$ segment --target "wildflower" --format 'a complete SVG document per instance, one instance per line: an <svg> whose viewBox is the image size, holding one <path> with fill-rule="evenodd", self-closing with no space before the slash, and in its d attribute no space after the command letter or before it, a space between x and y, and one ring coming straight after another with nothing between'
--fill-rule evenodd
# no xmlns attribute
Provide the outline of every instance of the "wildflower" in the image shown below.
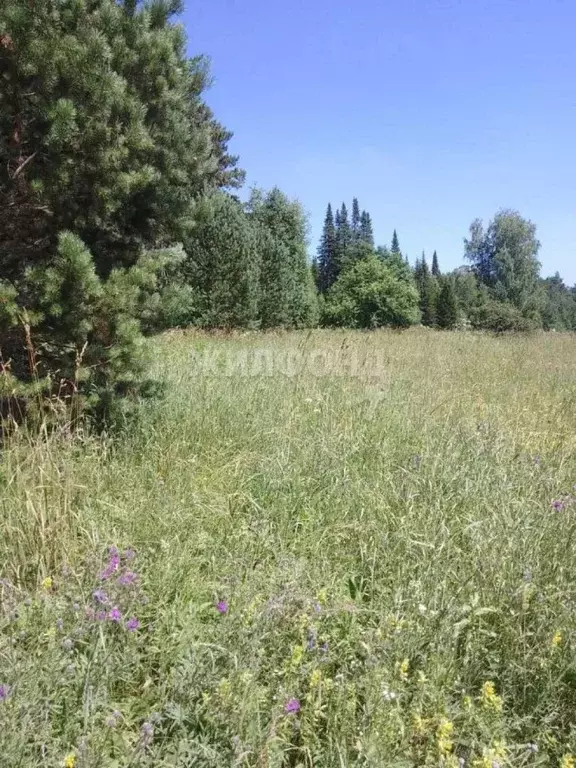
<svg viewBox="0 0 576 768"><path fill-rule="evenodd" d="M144 745L149 744L152 740L154 732L153 725L149 722L144 722L141 728L141 740Z"/></svg>
<svg viewBox="0 0 576 768"><path fill-rule="evenodd" d="M313 688L319 686L322 679L322 674L320 670L316 668L313 671L310 677L310 687Z"/></svg>
<svg viewBox="0 0 576 768"><path fill-rule="evenodd" d="M65 757L64 762L64 768L74 768L76 764L76 757L75 753L70 753Z"/></svg>
<svg viewBox="0 0 576 768"><path fill-rule="evenodd" d="M108 604L108 597L104 590L98 589L93 592L93 598L97 603L104 604Z"/></svg>
<svg viewBox="0 0 576 768"><path fill-rule="evenodd" d="M64 623L62 618L58 618L56 621L56 628L59 630L57 631L62 631L63 629Z"/></svg>
<svg viewBox="0 0 576 768"><path fill-rule="evenodd" d="M111 621L118 622L120 621L122 617L120 611L117 607L113 607L110 612L109 611L108 617Z"/></svg>
<svg viewBox="0 0 576 768"><path fill-rule="evenodd" d="M73 641L68 637L62 641L62 648L66 651L70 651L73 649L74 645Z"/></svg>
<svg viewBox="0 0 576 768"><path fill-rule="evenodd" d="M557 648L562 644L563 638L562 632L558 629L553 636L551 642L552 648Z"/></svg>
<svg viewBox="0 0 576 768"><path fill-rule="evenodd" d="M119 570L120 564L120 557L118 552L116 548L111 547L109 551L109 561L105 568L99 573L99 579L103 581L109 579L113 574Z"/></svg>
<svg viewBox="0 0 576 768"><path fill-rule="evenodd" d="M295 698L291 698L286 702L284 709L285 713L290 714L296 714L300 711L301 707L300 701Z"/></svg>
<svg viewBox="0 0 576 768"><path fill-rule="evenodd" d="M405 658L402 662L399 663L398 667L401 679L405 682L408 678L409 666L409 659Z"/></svg>
<svg viewBox="0 0 576 768"><path fill-rule="evenodd" d="M427 729L427 721L419 714L415 714L413 717L413 722L414 730L417 735L421 736L425 734Z"/></svg>
<svg viewBox="0 0 576 768"><path fill-rule="evenodd" d="M390 701L388 702L395 700L397 696L395 692L391 691L385 686L382 689L382 696L385 701Z"/></svg>
<svg viewBox="0 0 576 768"><path fill-rule="evenodd" d="M535 743L527 743L527 748L530 752L534 754L538 753L539 749L538 745Z"/></svg>
<svg viewBox="0 0 576 768"><path fill-rule="evenodd" d="M118 578L117 583L122 586L128 586L133 584L138 578L137 574L131 571L127 571Z"/></svg>
<svg viewBox="0 0 576 768"><path fill-rule="evenodd" d="M564 510L566 505L565 501L561 500L562 499L558 499L552 501L551 505L554 511L562 511Z"/></svg>
<svg viewBox="0 0 576 768"><path fill-rule="evenodd" d="M422 670L418 670L418 682L422 684L428 683L428 679L425 674Z"/></svg>
<svg viewBox="0 0 576 768"><path fill-rule="evenodd" d="M10 694L10 686L6 684L0 684L0 703L6 701L6 700Z"/></svg>
<svg viewBox="0 0 576 768"><path fill-rule="evenodd" d="M560 768L575 768L576 764L576 758L571 754L565 754L562 758L560 762Z"/></svg>
<svg viewBox="0 0 576 768"><path fill-rule="evenodd" d="M503 704L502 699L495 691L495 684L491 681L486 681L482 686L480 700L484 707L491 709L497 712L501 712Z"/></svg>
<svg viewBox="0 0 576 768"><path fill-rule="evenodd" d="M227 614L229 609L229 605L227 601L225 600L221 600L216 603L216 610L221 614Z"/></svg>
<svg viewBox="0 0 576 768"><path fill-rule="evenodd" d="M126 561L130 561L134 559L136 557L136 553L134 549L130 548L124 552L124 557Z"/></svg>
<svg viewBox="0 0 576 768"><path fill-rule="evenodd" d="M307 650L310 651L314 650L314 649L316 645L316 638L314 632L310 631L308 636L307 645Z"/></svg>
<svg viewBox="0 0 576 768"><path fill-rule="evenodd" d="M138 619L136 617L132 617L127 621L126 625L126 629L131 632L135 631L140 628L140 623Z"/></svg>
<svg viewBox="0 0 576 768"><path fill-rule="evenodd" d="M298 667L301 663L303 658L304 650L301 645L296 645L293 649L291 659L291 665L294 667Z"/></svg>
<svg viewBox="0 0 576 768"><path fill-rule="evenodd" d="M320 650L324 653L327 653L329 648L328 641L326 641L320 646Z"/></svg>
<svg viewBox="0 0 576 768"><path fill-rule="evenodd" d="M453 723L443 717L440 722L437 729L436 734L438 749L441 756L446 756L451 753L453 746L453 742L452 737L454 729Z"/></svg>
<svg viewBox="0 0 576 768"><path fill-rule="evenodd" d="M95 619L98 621L102 621L106 620L107 616L107 615L106 611L100 610L95 613Z"/></svg>
<svg viewBox="0 0 576 768"><path fill-rule="evenodd" d="M48 576L43 579L41 583L41 587L47 591L51 590L53 587L53 579L49 576Z"/></svg>
<svg viewBox="0 0 576 768"><path fill-rule="evenodd" d="M72 604L72 609L74 612L78 612L80 609L80 604L76 602Z"/></svg>
<svg viewBox="0 0 576 768"><path fill-rule="evenodd" d="M118 710L114 710L105 720L106 727L111 728L115 728L118 724L121 719L121 714Z"/></svg>

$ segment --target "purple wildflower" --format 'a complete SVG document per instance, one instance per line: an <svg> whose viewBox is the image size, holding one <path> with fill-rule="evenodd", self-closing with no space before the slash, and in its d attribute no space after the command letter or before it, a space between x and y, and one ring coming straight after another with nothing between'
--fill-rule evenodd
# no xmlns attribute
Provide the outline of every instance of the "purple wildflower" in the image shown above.
<svg viewBox="0 0 576 768"><path fill-rule="evenodd" d="M328 651L328 641L326 641L320 646L320 650L325 653L329 652Z"/></svg>
<svg viewBox="0 0 576 768"><path fill-rule="evenodd" d="M120 564L120 556L116 548L110 548L109 552L110 556L109 561L105 568L99 573L99 579L103 581L109 579L113 574L119 570Z"/></svg>
<svg viewBox="0 0 576 768"><path fill-rule="evenodd" d="M124 552L124 557L126 561L130 561L134 559L136 557L136 553L134 549L130 548Z"/></svg>
<svg viewBox="0 0 576 768"><path fill-rule="evenodd" d="M0 703L5 701L8 697L10 694L10 686L6 684L0 684Z"/></svg>
<svg viewBox="0 0 576 768"><path fill-rule="evenodd" d="M295 698L291 698L286 702L284 709L285 713L290 714L296 714L300 711L301 707L300 701Z"/></svg>
<svg viewBox="0 0 576 768"><path fill-rule="evenodd" d="M221 614L225 614L227 613L229 609L229 605L227 601L225 600L220 600L216 605L216 610Z"/></svg>
<svg viewBox="0 0 576 768"><path fill-rule="evenodd" d="M120 611L117 607L113 607L110 612L109 611L108 618L112 621L117 622L121 621L122 616Z"/></svg>
<svg viewBox="0 0 576 768"><path fill-rule="evenodd" d="M149 722L144 722L141 728L141 739L143 744L145 745L149 744L152 740L154 732L153 725Z"/></svg>
<svg viewBox="0 0 576 768"><path fill-rule="evenodd" d="M118 724L121 719L122 715L118 710L114 710L105 720L105 725L109 728L114 728Z"/></svg>
<svg viewBox="0 0 576 768"><path fill-rule="evenodd" d="M74 644L71 638L67 637L62 642L62 648L66 651L70 651L74 648Z"/></svg>
<svg viewBox="0 0 576 768"><path fill-rule="evenodd" d="M106 611L102 610L98 611L97 611L95 615L95 619L98 621L105 621L107 617Z"/></svg>
<svg viewBox="0 0 576 768"><path fill-rule="evenodd" d="M64 626L64 623L62 618L58 618L56 621L56 628L59 630L57 631L62 631Z"/></svg>
<svg viewBox="0 0 576 768"><path fill-rule="evenodd" d="M140 623L138 619L136 617L132 617L127 621L126 625L126 629L131 632L135 631L140 628Z"/></svg>
<svg viewBox="0 0 576 768"><path fill-rule="evenodd" d="M560 499L559 499L552 501L551 505L554 510L557 511L563 511L566 505L564 501Z"/></svg>
<svg viewBox="0 0 576 768"><path fill-rule="evenodd" d="M131 571L127 571L120 576L117 580L117 583L122 586L128 586L134 583L138 578L137 574Z"/></svg>
<svg viewBox="0 0 576 768"><path fill-rule="evenodd" d="M104 604L108 603L108 597L105 591L101 589L98 589L93 592L93 597L96 602L100 604Z"/></svg>

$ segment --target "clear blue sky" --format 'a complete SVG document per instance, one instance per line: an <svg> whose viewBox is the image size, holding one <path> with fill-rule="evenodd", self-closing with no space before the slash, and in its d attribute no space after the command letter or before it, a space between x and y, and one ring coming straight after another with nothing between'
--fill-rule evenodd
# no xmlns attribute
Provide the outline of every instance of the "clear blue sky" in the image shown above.
<svg viewBox="0 0 576 768"><path fill-rule="evenodd" d="M218 119L235 133L230 149L239 155L250 186L278 187L301 200L311 219L310 252L315 251L327 202L349 204L354 194L372 215L377 243L389 242L394 228L412 262L424 248L429 256L437 248L442 269L463 264L462 241L474 217L489 218L501 207L515 208L538 225L544 275L558 270L569 284L576 283L576 0L234 0L186 0L185 21L191 53L206 53L212 60L213 86L207 97Z"/></svg>

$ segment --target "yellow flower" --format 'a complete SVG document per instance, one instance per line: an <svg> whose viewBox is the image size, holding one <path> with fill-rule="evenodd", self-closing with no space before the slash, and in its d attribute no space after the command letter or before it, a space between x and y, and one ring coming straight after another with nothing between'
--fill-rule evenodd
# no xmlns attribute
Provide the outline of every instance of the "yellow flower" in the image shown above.
<svg viewBox="0 0 576 768"><path fill-rule="evenodd" d="M319 686L322 679L322 674L320 670L316 668L312 672L310 679L310 688L314 688Z"/></svg>
<svg viewBox="0 0 576 768"><path fill-rule="evenodd" d="M74 768L76 763L76 756L74 753L70 753L65 757L64 764L64 768Z"/></svg>
<svg viewBox="0 0 576 768"><path fill-rule="evenodd" d="M565 754L562 758L560 762L560 768L575 768L576 764L576 759L573 755L569 754Z"/></svg>
<svg viewBox="0 0 576 768"><path fill-rule="evenodd" d="M291 659L291 664L293 667L297 667L301 664L304 653L304 648L300 645L298 645L293 648Z"/></svg>
<svg viewBox="0 0 576 768"><path fill-rule="evenodd" d="M453 742L452 737L454 729L453 723L443 717L440 722L437 729L436 734L438 749L441 756L446 756L451 753L454 745Z"/></svg>
<svg viewBox="0 0 576 768"><path fill-rule="evenodd" d="M413 721L414 731L419 735L425 735L427 728L427 721L419 714L415 714L413 717Z"/></svg>
<svg viewBox="0 0 576 768"><path fill-rule="evenodd" d="M47 576L42 580L41 585L43 589L47 590L51 590L53 586L53 581L51 577Z"/></svg>
<svg viewBox="0 0 576 768"><path fill-rule="evenodd" d="M318 591L317 595L317 599L320 604L320 605L324 606L326 605L328 596L326 588L323 588Z"/></svg>
<svg viewBox="0 0 576 768"><path fill-rule="evenodd" d="M553 636L551 642L552 648L557 648L562 644L563 638L561 631L557 630Z"/></svg>
<svg viewBox="0 0 576 768"><path fill-rule="evenodd" d="M409 659L405 657L398 665L398 667L401 679L405 681L408 677L409 667Z"/></svg>
<svg viewBox="0 0 576 768"><path fill-rule="evenodd" d="M480 700L483 706L488 709L491 709L497 712L501 712L503 704L502 699L495 691L495 684L491 681L487 681L482 685Z"/></svg>

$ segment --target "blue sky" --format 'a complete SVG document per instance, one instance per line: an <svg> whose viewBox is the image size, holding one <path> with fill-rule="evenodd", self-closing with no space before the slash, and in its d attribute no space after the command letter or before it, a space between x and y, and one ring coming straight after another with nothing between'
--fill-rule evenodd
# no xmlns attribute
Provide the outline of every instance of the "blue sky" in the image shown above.
<svg viewBox="0 0 576 768"><path fill-rule="evenodd" d="M463 240L474 217L489 218L501 207L515 208L538 225L544 275L558 270L569 284L576 283L576 0L305 0L186 0L184 19L191 54L206 53L212 60L213 85L207 97L218 119L235 133L230 149L239 155L250 186L278 187L302 202L311 219L310 252L315 251L327 202L349 204L354 194L372 215L377 243L389 243L394 227L411 261L425 249L429 256L437 248L442 269L463 264Z"/></svg>

